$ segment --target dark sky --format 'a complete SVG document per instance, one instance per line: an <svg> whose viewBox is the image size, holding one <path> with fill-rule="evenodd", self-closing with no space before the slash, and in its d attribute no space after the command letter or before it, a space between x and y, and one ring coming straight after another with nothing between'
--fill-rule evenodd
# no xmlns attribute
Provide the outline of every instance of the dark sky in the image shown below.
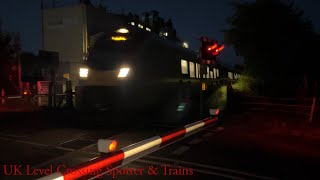
<svg viewBox="0 0 320 180"><path fill-rule="evenodd" d="M230 0L104 0L104 2L112 12L130 12L139 13L150 10L158 10L165 19L172 18L174 24L180 37L190 43L190 47L195 50L199 48L199 37L205 35L218 40L222 40L223 38L222 30L228 27L226 23L226 18L233 14L233 9L229 5ZM7 31L18 32L21 34L23 42L24 50L29 51L36 52L40 49L41 35L41 29L40 24L41 20L40 13L40 0L2 0L0 8L0 18L3 23L3 29ZM312 20L318 32L320 29L320 21L319 14L320 0L294 0L299 7L305 11L305 16ZM227 47L222 56L223 61L229 64L241 62L240 58L235 56L231 47ZM58 4L63 4L64 0L56 0ZM75 2L78 0L65 0L69 3ZM44 0L48 3L52 2L52 0Z"/></svg>

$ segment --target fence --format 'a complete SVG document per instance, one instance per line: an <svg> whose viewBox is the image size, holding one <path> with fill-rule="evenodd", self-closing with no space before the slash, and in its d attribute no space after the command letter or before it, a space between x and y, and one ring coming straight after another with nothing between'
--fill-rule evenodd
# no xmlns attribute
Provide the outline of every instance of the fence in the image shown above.
<svg viewBox="0 0 320 180"><path fill-rule="evenodd" d="M48 99L49 99L47 94L40 94L42 95L28 96L16 96L0 97L0 112L27 112L36 111L42 108L47 107L48 107ZM56 97L57 101L56 102L56 107L62 107L66 103L65 94L57 94ZM73 102L75 98L73 96Z"/></svg>
<svg viewBox="0 0 320 180"><path fill-rule="evenodd" d="M253 96L243 96L239 95L236 99L233 95L233 99L234 100L230 101L236 103L238 107L242 110L266 111L270 112L291 113L289 114L301 115L307 118L310 123L315 119L318 118L317 116L319 108L318 102L316 98L275 98L271 97Z"/></svg>

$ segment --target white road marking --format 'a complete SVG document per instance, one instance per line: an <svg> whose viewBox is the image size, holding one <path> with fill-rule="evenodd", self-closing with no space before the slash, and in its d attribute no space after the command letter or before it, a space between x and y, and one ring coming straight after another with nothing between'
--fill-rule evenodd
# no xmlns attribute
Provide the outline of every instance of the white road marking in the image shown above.
<svg viewBox="0 0 320 180"><path fill-rule="evenodd" d="M24 138L28 136L26 135L22 135L8 134L1 134L1 136L6 136L16 138Z"/></svg>
<svg viewBox="0 0 320 180"><path fill-rule="evenodd" d="M74 151L77 149L67 148L66 148L58 145L62 145L66 143L80 139L81 138L76 138L59 143L56 145L50 145L44 144L28 141L22 140L18 140L4 137L0 137L0 139L5 140L9 140L15 142L31 145L39 146L47 148L51 148L50 147L62 150L70 151Z"/></svg>
<svg viewBox="0 0 320 180"><path fill-rule="evenodd" d="M90 148L96 145L96 143L89 145L84 147L80 149L75 149L67 148L72 152L67 153L57 157L53 158L50 159L46 161L36 165L35 165L30 168L34 168L46 166L49 164L53 164L54 162L59 160L65 158L73 153L79 152L83 152L87 154L92 154L92 153L84 151L85 149ZM60 147L59 148L63 149L61 148L65 149L66 148ZM96 155L98 154L94 154L92 155Z"/></svg>
<svg viewBox="0 0 320 180"><path fill-rule="evenodd" d="M65 154L54 158L52 158L46 161L39 164L33 166L32 168L34 168L46 166L49 164L55 163L54 162L67 157L73 153L80 152L95 156L98 156L93 158L96 158L101 154L97 152L85 151L85 150L90 148L94 146L97 146L97 143L98 142L94 143L79 149L74 149L68 148L71 152ZM66 149L63 147L57 146L54 148L61 148ZM112 136L108 138L112 139L115 138L113 137L115 136Z"/></svg>
<svg viewBox="0 0 320 180"><path fill-rule="evenodd" d="M32 145L46 147L48 147L48 145L38 143L26 141L13 139L4 137L0 137L0 139L5 140L7 140L20 143Z"/></svg>
<svg viewBox="0 0 320 180"><path fill-rule="evenodd" d="M44 144L38 143L27 141L19 140L15 140L15 142L27 144L32 145L46 147L47 147L49 146Z"/></svg>
<svg viewBox="0 0 320 180"><path fill-rule="evenodd" d="M62 145L70 142L82 139L82 136L84 136L88 134L89 133L82 133L82 134L75 138L64 141L59 143L54 146L57 146Z"/></svg>
<svg viewBox="0 0 320 180"><path fill-rule="evenodd" d="M75 151L75 149L62 147L58 146L54 147L54 148L66 151L71 151L69 152Z"/></svg>

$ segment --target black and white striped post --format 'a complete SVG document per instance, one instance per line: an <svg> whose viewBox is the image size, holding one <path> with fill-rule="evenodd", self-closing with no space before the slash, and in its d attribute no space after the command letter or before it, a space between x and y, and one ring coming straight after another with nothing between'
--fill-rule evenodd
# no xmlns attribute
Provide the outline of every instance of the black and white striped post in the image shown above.
<svg viewBox="0 0 320 180"><path fill-rule="evenodd" d="M153 137L123 148L117 151L108 153L90 161L82 164L73 168L74 171L65 173L57 172L39 179L37 180L73 180L81 178L85 178L89 179L92 178L92 172L97 172L107 167L112 167L113 169L129 163L144 156L160 149L168 145L184 138L209 126L218 121L218 117L214 117L198 121L194 123L189 124L172 132L162 135ZM100 176L107 173L107 169L100 174L95 174L94 178L95 177ZM110 141L104 142L106 145Z"/></svg>

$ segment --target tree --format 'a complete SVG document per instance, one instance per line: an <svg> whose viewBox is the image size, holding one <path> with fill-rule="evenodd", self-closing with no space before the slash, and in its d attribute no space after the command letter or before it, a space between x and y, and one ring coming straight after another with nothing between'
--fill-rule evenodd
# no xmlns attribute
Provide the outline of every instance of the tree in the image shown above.
<svg viewBox="0 0 320 180"><path fill-rule="evenodd" d="M233 3L235 10L235 14L227 19L228 23L230 24L230 28L224 31L225 43L233 45L237 53L245 59L245 69L246 73L263 82L264 95L292 95L296 94L298 88L302 83L305 76L312 77L315 69L311 60L315 53L315 46L319 47L319 41L315 41L316 34L313 30L311 22L302 18L303 12L295 7L294 4L286 4L279 0L256 0L255 2Z"/></svg>
<svg viewBox="0 0 320 180"><path fill-rule="evenodd" d="M171 18L166 22L166 27L170 29L173 29L173 24Z"/></svg>
<svg viewBox="0 0 320 180"><path fill-rule="evenodd" d="M234 69L238 72L242 72L244 69L243 65L239 64L235 64L234 67Z"/></svg>
<svg viewBox="0 0 320 180"><path fill-rule="evenodd" d="M17 53L20 49L20 44L19 37L16 35L11 34L0 31L0 92L3 88L5 90L6 94L16 94L17 92L18 85L17 78L17 73L18 69L17 64Z"/></svg>

